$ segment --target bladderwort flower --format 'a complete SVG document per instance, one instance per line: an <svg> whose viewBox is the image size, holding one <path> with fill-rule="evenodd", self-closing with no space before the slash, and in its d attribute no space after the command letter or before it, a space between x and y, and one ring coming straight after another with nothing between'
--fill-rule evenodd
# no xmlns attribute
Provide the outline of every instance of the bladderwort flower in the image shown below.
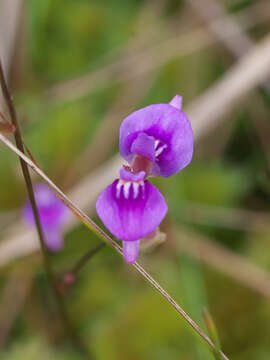
<svg viewBox="0 0 270 360"><path fill-rule="evenodd" d="M130 166L124 166L120 171L120 179L116 180L101 193L96 204L97 213L109 231L123 243L123 254L127 263L134 263L138 255L140 241L145 242L164 235L159 232L158 227L168 211L166 202L161 193L145 177L150 176L158 176L169 177L177 173L190 163L193 153L193 134L190 122L185 114L181 111L182 103L182 96L176 95L169 104L154 104L141 109L134 112L124 119L121 125L119 144L121 156L128 162Z"/></svg>
<svg viewBox="0 0 270 360"><path fill-rule="evenodd" d="M63 246L63 241L62 228L67 218L68 214L68 210L61 200L60 200L46 184L41 183L34 186L34 193L36 201L39 214L40 220L44 234L45 243L47 247L50 251L55 252L59 251ZM30 201L31 200L27 200L23 208L22 215L23 220L28 226L35 227L35 222Z"/></svg>
<svg viewBox="0 0 270 360"><path fill-rule="evenodd" d="M149 175L168 177L174 175L188 165L192 159L193 151L193 134L190 122L185 114L181 111L182 103L182 96L176 95L169 104L156 104L147 106L132 113L127 117L123 121L120 128L120 137L119 144L121 156L127 161L135 171L144 166Z"/></svg>
<svg viewBox="0 0 270 360"><path fill-rule="evenodd" d="M122 167L120 171L120 179L117 179L102 192L97 200L96 207L97 212L104 224L112 234L122 241L123 245L123 252L126 262L131 263L135 262L138 254L140 240L154 231L159 225L167 213L167 205L165 199L155 186L145 179L146 174L144 171L134 174Z"/></svg>

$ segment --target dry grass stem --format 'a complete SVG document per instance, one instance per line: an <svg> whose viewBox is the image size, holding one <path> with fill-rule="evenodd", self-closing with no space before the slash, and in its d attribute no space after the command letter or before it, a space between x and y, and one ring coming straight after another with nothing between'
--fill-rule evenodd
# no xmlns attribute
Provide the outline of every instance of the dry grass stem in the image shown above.
<svg viewBox="0 0 270 360"><path fill-rule="evenodd" d="M20 157L29 167L39 175L64 202L73 212L84 224L98 235L101 239L105 240L119 253L123 255L121 247L96 224L80 209L46 176L35 164L18 149L4 136L0 134L0 140L8 147ZM166 299L187 322L200 336L212 349L216 349L213 343L210 339L194 321L190 317L176 302L151 276L151 275L147 273L143 267L136 262L132 266ZM224 360L228 360L225 354L221 353Z"/></svg>
<svg viewBox="0 0 270 360"><path fill-rule="evenodd" d="M77 178L94 169L104 161L110 154L116 138L118 137L119 127L121 122L128 112L138 104L143 98L153 82L153 78L152 74L148 74L144 79L139 78L127 86L125 86L120 95L116 100L107 113L93 136L93 139L85 150L76 161L75 165L71 167L66 177L67 179L65 185L70 182L70 179L74 179L74 174ZM88 162L90 158L92 162ZM89 163L89 165L85 164Z"/></svg>
<svg viewBox="0 0 270 360"><path fill-rule="evenodd" d="M226 11L219 2L212 0L203 0L199 1L193 0L188 0L194 9L209 25L209 27L213 32L228 49L237 59L241 57L250 50L251 50L255 43L252 39L244 30L241 26L232 16L228 18L227 23L225 29L223 25L222 28L219 23L213 22L214 19L218 17L223 17L227 16ZM239 35L232 37L227 37L226 34L227 31L231 31L232 28ZM264 12L270 13L270 6L269 2L263 4ZM262 85L268 90L270 90L269 82ZM256 11L256 8L252 10Z"/></svg>
<svg viewBox="0 0 270 360"><path fill-rule="evenodd" d="M173 229L172 234L174 238L179 240L179 245L178 250L188 254L199 261L201 261L237 281L241 284L265 297L270 298L270 274L266 271L257 266L246 259L242 256L232 252L232 251L200 234L182 229L178 230L176 226Z"/></svg>
<svg viewBox="0 0 270 360"><path fill-rule="evenodd" d="M23 306L32 287L33 281L33 274L30 272L23 272L21 274L15 273L13 274L7 279L7 283L4 288L0 306L0 349L4 346L7 340L12 327L18 316Z"/></svg>
<svg viewBox="0 0 270 360"><path fill-rule="evenodd" d="M268 35L246 55L239 60L237 64L227 71L226 75L219 81L209 89L204 92L199 98L192 102L186 111L191 119L194 132L196 138L206 135L212 129L217 125L217 120L221 120L226 115L230 112L234 105L245 97L250 91L263 82L270 73L270 35Z"/></svg>
<svg viewBox="0 0 270 360"><path fill-rule="evenodd" d="M36 230L38 234L39 241L45 269L56 303L65 330L71 341L75 347L86 359L91 359L88 355L88 351L81 342L73 328L69 318L65 304L59 292L58 292L56 279L54 275L50 261L48 250L45 244L44 235L40 220L32 183L32 180L27 165L20 156L19 158L20 164L28 194L29 197L35 223ZM7 105L11 121L15 128L14 136L16 144L17 151L24 155L24 143L22 138L15 108L5 78L1 60L0 61L0 81L3 97Z"/></svg>
<svg viewBox="0 0 270 360"><path fill-rule="evenodd" d="M264 212L241 209L223 207L204 204L194 203L186 203L181 209L181 217L182 221L187 221L193 223L204 225L209 225L217 227L221 227L238 230L252 231L256 231L260 232L270 229L270 213Z"/></svg>
<svg viewBox="0 0 270 360"><path fill-rule="evenodd" d="M263 76L263 71L269 72L270 68L268 65L269 59L269 38L251 53L250 53L230 70L223 77L192 104L188 106L186 111L191 119L196 139L198 140L201 136L206 134L215 124L222 120L223 115L232 110L237 100L258 84ZM81 182L70 195L76 202L80 204L80 208L87 209L93 205L99 192L107 186L112 180L118 176L118 170L122 163L121 157L116 156L107 163L99 168L91 175ZM0 264L3 265L19 256L23 256L37 250L36 240L30 230L26 231L24 226L16 226L7 235L8 241L3 241L1 246L0 257ZM74 225L75 219L66 227L69 228ZM241 80L240 86L236 83ZM255 76L257 71L258 77ZM91 187L92 191L88 192Z"/></svg>
<svg viewBox="0 0 270 360"><path fill-rule="evenodd" d="M14 1L6 0L2 0L0 4L0 57L3 62L4 73L9 77L10 68L12 63L12 58L15 51L15 46L18 29L19 25L19 21L20 15L22 10L23 0L12 0ZM1 92L0 94L0 108L2 111L4 107L4 103Z"/></svg>
<svg viewBox="0 0 270 360"><path fill-rule="evenodd" d="M173 58L177 57L186 56L200 50L217 42L216 36L212 36L204 27L198 27L198 29L183 34L183 30L179 35L171 35L171 38L165 40L159 44L153 46L149 45L147 50L130 54L123 58L101 68L96 71L88 73L82 76L56 85L47 91L46 95L52 102L67 101L73 100L85 95L91 91L107 84L112 81L130 81L139 76L142 76L156 69L165 64ZM226 37L234 37L244 30L264 21L269 19L270 13L260 10L265 8L265 1L247 10L240 15L236 16L236 21L241 24L241 28L235 28L229 29L226 33ZM230 15L220 19L214 20L215 26L226 27L227 21L231 19ZM129 68L129 72L122 72L122 68ZM260 14L257 17L253 14Z"/></svg>
<svg viewBox="0 0 270 360"><path fill-rule="evenodd" d="M19 21L20 14L22 10L23 0L2 0L0 6L0 56L3 60L4 73L9 74L10 66L12 62L12 58L14 51L14 45L16 40L17 32Z"/></svg>
<svg viewBox="0 0 270 360"><path fill-rule="evenodd" d="M116 156L115 158L111 159L81 181L69 192L68 197L72 199L74 203L78 204L83 211L89 211L90 208L94 208L97 195L114 179L118 176L118 171L122 163L121 157ZM33 230L21 223L16 224L11 227L4 232L1 240L0 253L0 266L5 266L11 261L23 256L26 256L34 252L39 250L39 244L37 240L36 234ZM65 231L69 231L78 223L78 219L75 217L70 217L68 221L65 225ZM89 189L93 189L90 192Z"/></svg>

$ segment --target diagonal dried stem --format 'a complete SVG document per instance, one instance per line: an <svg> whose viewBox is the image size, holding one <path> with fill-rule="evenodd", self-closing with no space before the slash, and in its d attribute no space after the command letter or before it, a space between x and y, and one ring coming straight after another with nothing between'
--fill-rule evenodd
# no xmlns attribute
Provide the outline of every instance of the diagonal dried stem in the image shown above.
<svg viewBox="0 0 270 360"><path fill-rule="evenodd" d="M18 149L4 136L0 134L0 140L15 153L32 168L32 170L42 177L51 188L57 195L87 227L96 233L98 237L102 239L107 241L116 251L122 255L122 250L120 246L108 235L91 219L70 200L50 179L46 176L44 172L40 169L24 154ZM132 266L164 297L201 337L212 349L215 349L215 346L211 340L203 331L192 319L162 287L162 286L151 277L143 267L136 262ZM227 356L223 353L221 353L223 359L228 360Z"/></svg>
<svg viewBox="0 0 270 360"><path fill-rule="evenodd" d="M188 231L183 228L179 228L176 224L171 227L171 233L173 238L179 241L177 249L181 252L183 252L215 269L216 270L224 274L250 289L269 299L270 297L270 277L268 272L254 264L244 257L211 240L207 237L194 231Z"/></svg>
<svg viewBox="0 0 270 360"><path fill-rule="evenodd" d="M52 103L62 101L70 101L81 97L100 86L109 83L112 79L118 82L133 81L137 76L141 76L153 71L169 61L175 57L185 56L213 44L217 42L217 38L210 33L202 26L189 32L177 34L172 33L170 38L166 39L155 45L149 44L146 50L138 51L134 53L130 53L125 56L120 57L117 61L103 67L93 72L87 73L81 76L55 85L47 91L46 95ZM221 17L213 20L213 26L222 28L226 27L228 31L225 34L226 38L237 37L242 31L268 19L269 19L269 12L261 10L267 2L263 1L253 6L249 10L243 11L241 15L234 17L242 24L241 29L237 27L230 28L227 26L230 16ZM122 71L122 67L130 69L127 73ZM259 12L259 16L253 16Z"/></svg>
<svg viewBox="0 0 270 360"><path fill-rule="evenodd" d="M219 2L212 0L203 0L199 1L195 0L187 0L193 8L209 25L209 27L216 36L233 55L237 58L241 57L255 46L255 41L246 33L244 28L237 22L233 16L228 16L225 9ZM219 23L213 20L217 18L227 17L226 28ZM225 32L232 31L232 29L239 35L232 37L228 37ZM270 9L270 5L268 1L268 3L263 3L264 8L264 12L269 13ZM262 86L269 92L270 88L270 84L268 80ZM256 13L256 7L255 10Z"/></svg>

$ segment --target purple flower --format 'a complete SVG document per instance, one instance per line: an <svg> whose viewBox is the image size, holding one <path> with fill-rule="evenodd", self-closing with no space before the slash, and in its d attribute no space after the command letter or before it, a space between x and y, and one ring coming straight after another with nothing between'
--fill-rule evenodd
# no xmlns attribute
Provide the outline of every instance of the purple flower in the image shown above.
<svg viewBox="0 0 270 360"><path fill-rule="evenodd" d="M190 122L185 114L181 111L182 101L182 96L176 95L169 104L158 104L150 105L134 112L124 119L120 128L120 139L119 144L121 156L129 162L132 168L137 155L149 159L152 163L151 175L168 177L173 175L181 170L190 163L193 153L193 134Z"/></svg>
<svg viewBox="0 0 270 360"><path fill-rule="evenodd" d="M39 214L40 219L42 227L44 234L46 244L49 250L55 252L60 250L63 246L62 227L67 218L68 212L67 208L63 203L53 192L46 184L41 183L34 186L34 192ZM34 228L35 223L31 205L28 199L22 211L22 216L25 223L30 226Z"/></svg>
<svg viewBox="0 0 270 360"><path fill-rule="evenodd" d="M163 197L156 187L152 185L149 181L145 180L146 173L144 171L134 174L123 168L120 171L120 179L116 180L101 193L96 204L96 209L99 216L111 233L123 242L123 251L125 260L129 263L135 262L138 254L140 240L154 231L159 225L167 212L167 205Z"/></svg>

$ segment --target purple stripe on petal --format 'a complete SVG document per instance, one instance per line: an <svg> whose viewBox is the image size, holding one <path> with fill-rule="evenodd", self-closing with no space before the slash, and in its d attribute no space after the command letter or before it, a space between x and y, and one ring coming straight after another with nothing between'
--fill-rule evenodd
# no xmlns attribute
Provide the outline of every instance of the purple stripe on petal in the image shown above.
<svg viewBox="0 0 270 360"><path fill-rule="evenodd" d="M120 180L116 180L101 193L96 204L96 209L99 216L105 225L114 236L123 241L136 241L146 236L156 229L167 213L167 205L165 200L157 188L147 181L135 182L127 182Z"/></svg>
<svg viewBox="0 0 270 360"><path fill-rule="evenodd" d="M140 239L136 241L123 241L123 255L126 262L131 264L135 262L137 258L139 250Z"/></svg>

